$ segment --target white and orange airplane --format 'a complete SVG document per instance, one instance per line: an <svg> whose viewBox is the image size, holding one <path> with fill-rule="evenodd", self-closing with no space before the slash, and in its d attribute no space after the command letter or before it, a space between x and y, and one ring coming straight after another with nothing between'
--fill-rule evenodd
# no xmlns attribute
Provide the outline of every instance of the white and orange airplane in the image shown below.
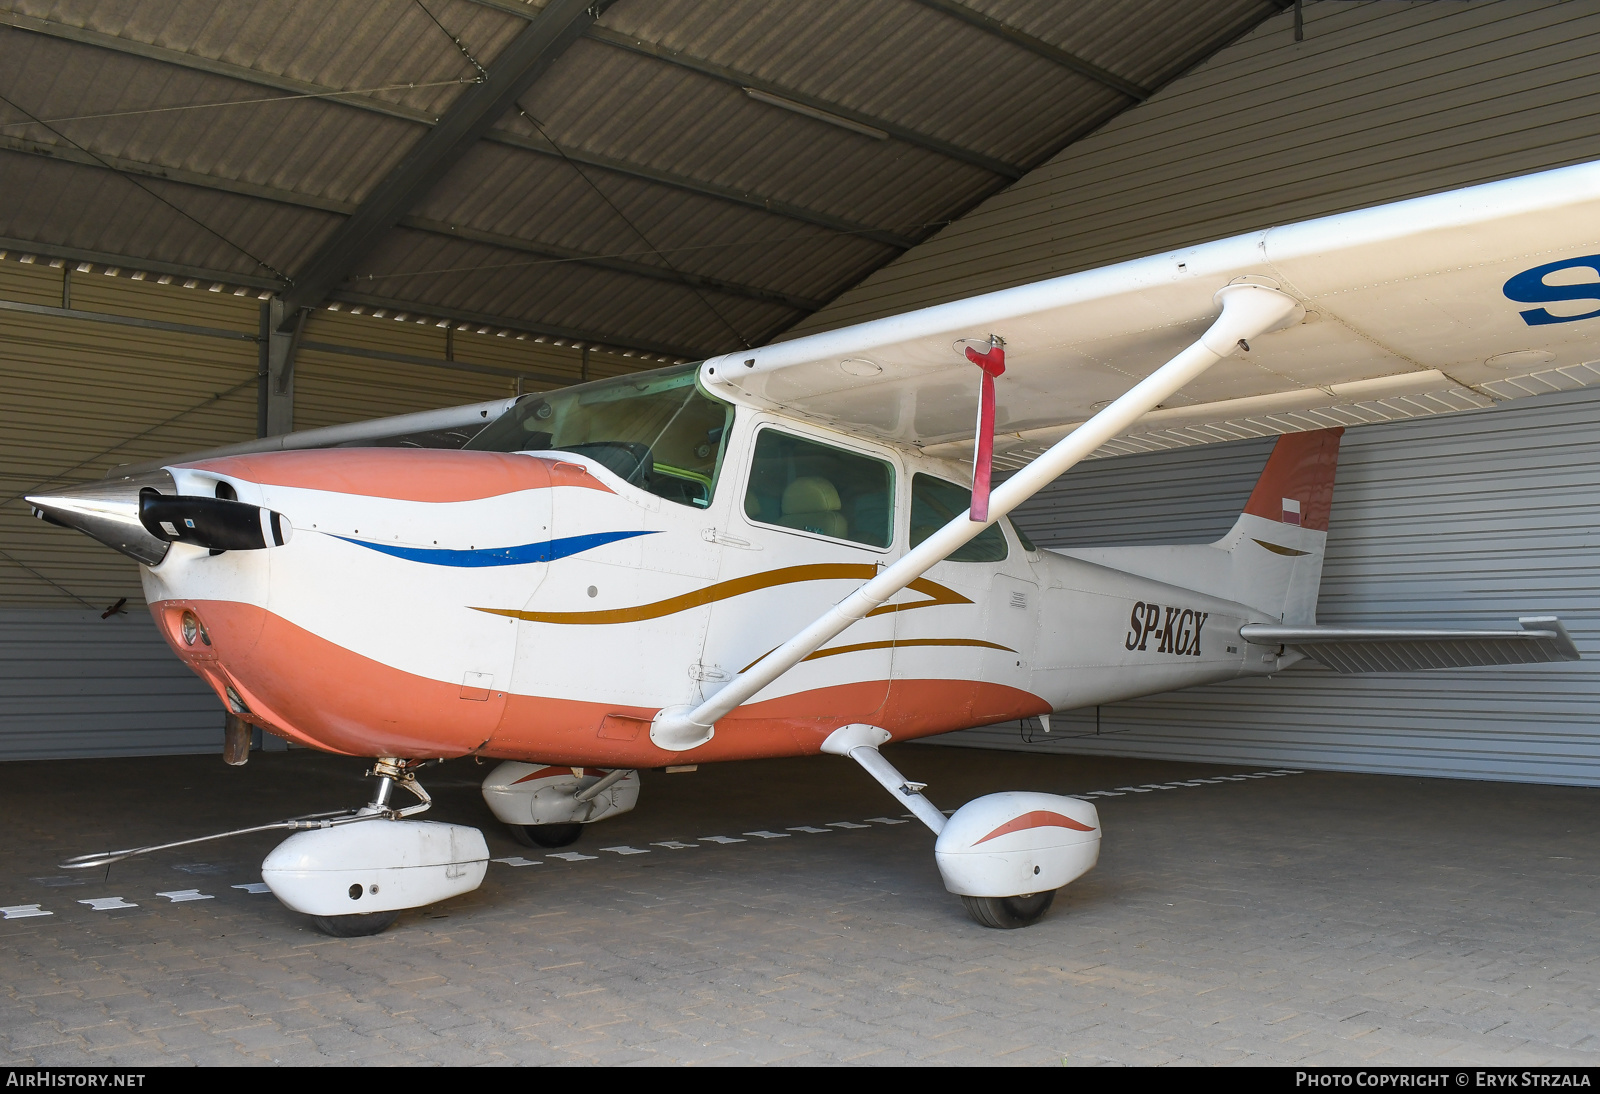
<svg viewBox="0 0 1600 1094"><path fill-rule="evenodd" d="M308 747L375 759L376 796L363 808L264 826L298 830L266 858L262 876L283 902L335 935L374 933L410 909L476 888L489 855L477 829L409 819L429 804L415 774L424 761L465 756L500 759L482 788L492 811L525 843L556 847L636 803L639 769L824 752L852 758L934 832L941 877L981 924L1013 928L1039 919L1057 891L1095 864L1101 825L1090 801L1037 793L987 794L946 815L877 751L903 740L1251 675L1272 674L1308 656L1345 672L1571 660L1579 655L1557 618L1522 618L1519 630L1346 629L1317 626L1315 615L1341 427L1459 409L1594 381L1600 299L1600 165L1583 165L1240 236L707 360L503 401L278 438L180 458L77 489L30 497L40 516L81 530L140 561L149 607L174 651L213 688L234 719ZM1282 433L1233 531L1212 545L1040 551L1005 516L1085 457ZM472 425L477 432L460 451L377 445L415 430ZM92 866L154 848L83 856ZM390 799L396 785L418 798L403 809ZM990 465L1013 472L990 491Z"/></svg>

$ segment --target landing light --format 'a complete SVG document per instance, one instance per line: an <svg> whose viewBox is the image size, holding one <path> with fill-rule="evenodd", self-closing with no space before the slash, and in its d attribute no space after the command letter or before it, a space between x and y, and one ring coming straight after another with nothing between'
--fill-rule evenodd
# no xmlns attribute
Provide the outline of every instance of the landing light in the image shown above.
<svg viewBox="0 0 1600 1094"><path fill-rule="evenodd" d="M182 636L185 644L192 646L198 641L207 646L211 646L211 641L207 632L196 616L191 612L186 611L181 615L180 625Z"/></svg>

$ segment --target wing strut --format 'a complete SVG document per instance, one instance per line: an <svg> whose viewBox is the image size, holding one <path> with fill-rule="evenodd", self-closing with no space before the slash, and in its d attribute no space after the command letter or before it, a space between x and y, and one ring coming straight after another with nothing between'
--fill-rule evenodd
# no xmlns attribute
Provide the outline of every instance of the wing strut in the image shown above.
<svg viewBox="0 0 1600 1094"><path fill-rule="evenodd" d="M666 750L681 751L697 747L713 738L715 723L926 572L1232 352L1241 342L1288 324L1301 306L1290 295L1253 283L1224 286L1216 295L1223 312L1200 338L1011 477L992 493L987 520L981 523L961 514L729 683L696 708L684 704L663 708L653 719L650 735L653 743Z"/></svg>

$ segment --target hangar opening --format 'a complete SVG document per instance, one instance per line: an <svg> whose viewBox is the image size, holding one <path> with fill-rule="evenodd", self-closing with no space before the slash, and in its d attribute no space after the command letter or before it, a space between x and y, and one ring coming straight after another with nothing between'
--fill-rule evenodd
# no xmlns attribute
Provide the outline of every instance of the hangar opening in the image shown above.
<svg viewBox="0 0 1600 1094"><path fill-rule="evenodd" d="M552 0L47 5L17 0L0 29L0 453L0 777L24 818L0 881L0 926L61 946L28 974L61 980L82 938L123 951L136 928L221 959L239 944L287 966L318 944L391 977L403 934L488 1032L457 1035L451 1015L385 1002L384 1019L431 1039L416 1060L621 1061L707 968L781 987L752 940L803 924L888 992L902 953L1003 967L1013 986L1046 982L1040 1005L990 1001L954 1060L990 1060L1020 1016L1038 1027L1019 1060L1302 1062L1270 1029L1279 1006L1337 1062L1359 1053L1323 986L1370 998L1391 1059L1588 1060L1593 1009L1560 980L1584 948L1578 922L1600 766L1593 693L1593 429L1600 192L1592 64L1600 7L1585 0L1214 0L1193 4L877 0L855 5ZM18 1058L55 1062L229 1050L241 1059L325 1062L371 1052L375 1030L341 1014L276 1025L264 1049L186 1012L168 1040L169 984L94 1017L128 1034L103 1048L51 998ZM1500 976L1539 990L1489 1005L1509 1028L1559 1008L1563 1021L1512 1044L1453 999L1362 978L1394 956L1361 931L1382 923L1454 975L1473 976L1448 924L1469 889ZM1250 1048L1185 1033L1166 1057L1120 986L1093 974L1095 945L1171 981L1194 1028L1214 1027L1200 998L1248 966L1257 940L1269 965L1304 962L1304 982L1245 993ZM529 990L619 993L603 952L676 970L584 1058L565 1037L531 1029ZM871 1017L815 1028L786 1012L773 1027L828 1062L895 1042ZM769 1060L763 1035L680 1016L661 1059L692 1061L690 1042ZM1061 1017L1083 984L1120 1018L1092 1032ZM263 1015L270 976L253 973L222 1004ZM1474 861L1451 834L1471 815L1495 820ZM323 969L313 974L355 1014L364 989ZM681 901L718 942L663 925ZM718 980L701 997L734 1013L751 1001ZM930 997L976 999L944 965ZM1321 898L1359 910L1356 927L1327 923ZM920 1020L902 1058L937 1055ZM1172 972L1220 938L1197 980ZM807 990L832 1000L832 956Z"/></svg>

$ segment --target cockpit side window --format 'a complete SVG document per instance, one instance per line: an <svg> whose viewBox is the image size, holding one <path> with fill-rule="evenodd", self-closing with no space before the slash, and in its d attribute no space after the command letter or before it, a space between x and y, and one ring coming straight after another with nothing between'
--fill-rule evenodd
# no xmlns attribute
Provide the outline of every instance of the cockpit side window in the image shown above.
<svg viewBox="0 0 1600 1094"><path fill-rule="evenodd" d="M708 508L714 494L735 409L703 392L697 384L698 365L684 365L600 381L525 397L465 445L467 449L517 452L558 451L587 456L630 483L662 498L697 508Z"/></svg>
<svg viewBox="0 0 1600 1094"><path fill-rule="evenodd" d="M971 492L968 488L918 472L913 478L912 489L910 546L915 547L943 526L967 511L971 505ZM1003 532L997 523L988 527L976 537L948 556L948 561L965 562L996 562L1004 560L1008 554L1008 546Z"/></svg>
<svg viewBox="0 0 1600 1094"><path fill-rule="evenodd" d="M889 547L893 534L894 468L886 461L768 428L758 433L745 501L745 514L753 521L878 547Z"/></svg>

